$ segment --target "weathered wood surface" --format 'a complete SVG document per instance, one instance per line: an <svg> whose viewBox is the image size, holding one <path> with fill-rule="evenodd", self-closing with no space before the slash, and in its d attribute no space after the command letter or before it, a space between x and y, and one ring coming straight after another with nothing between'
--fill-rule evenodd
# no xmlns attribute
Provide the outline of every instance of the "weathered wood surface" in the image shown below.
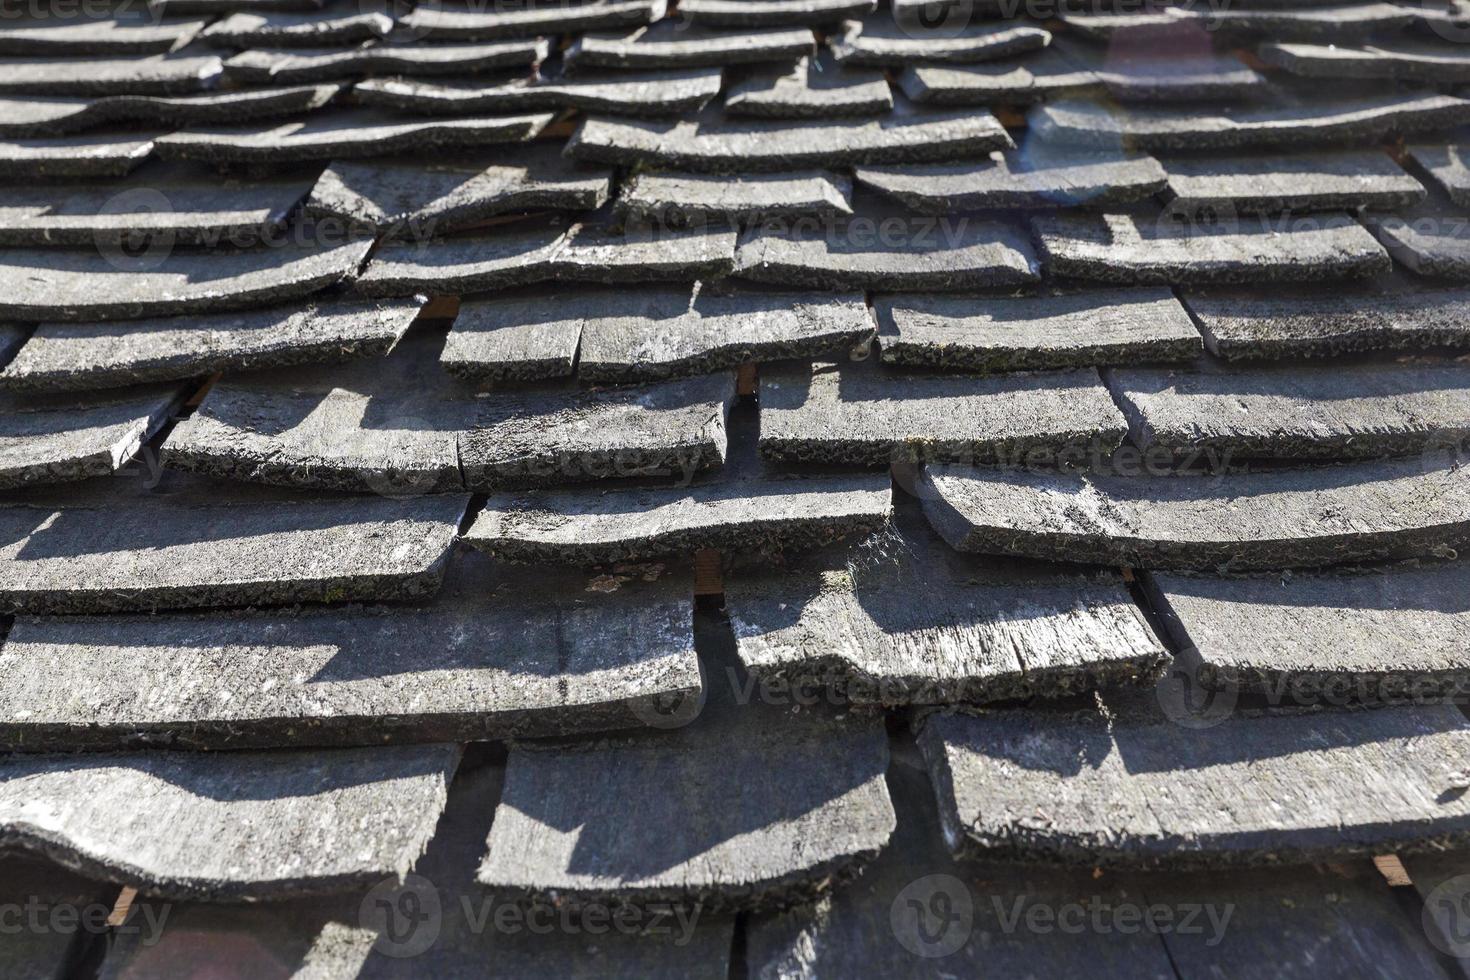
<svg viewBox="0 0 1470 980"><path fill-rule="evenodd" d="M144 892L171 898L238 901L342 890L372 884L389 875L406 873L433 833L460 751L458 745L434 745L269 753L207 753L144 752L128 754L11 756L0 764L0 840L11 846L46 855L90 877L129 883Z"/></svg>
<svg viewBox="0 0 1470 980"><path fill-rule="evenodd" d="M1441 456L1211 476L1140 476L980 470L962 467L929 467L921 492L928 518L952 546L964 550L1172 569L1265 570L1448 554L1470 540L1470 473Z"/></svg>

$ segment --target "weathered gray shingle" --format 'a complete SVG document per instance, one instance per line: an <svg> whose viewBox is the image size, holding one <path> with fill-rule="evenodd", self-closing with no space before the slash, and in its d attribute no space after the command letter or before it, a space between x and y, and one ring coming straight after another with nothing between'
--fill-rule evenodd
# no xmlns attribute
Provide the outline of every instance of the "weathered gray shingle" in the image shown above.
<svg viewBox="0 0 1470 980"><path fill-rule="evenodd" d="M1389 256L1366 229L1346 214L1330 214L1308 221L1294 221L1284 228L1265 219L1245 218L1209 224L1166 212L1157 215L1127 214L1092 215L1077 213L1035 216L1030 221L1039 241L1046 269L1050 275L1127 284L1187 284L1285 282L1361 277L1390 270Z"/></svg>
<svg viewBox="0 0 1470 980"><path fill-rule="evenodd" d="M1350 573L1257 577L1219 577L1156 573L1148 577L1152 600L1178 648L1198 651L1197 679L1207 687L1261 691L1283 704L1339 704L1362 701L1392 704L1470 691L1470 659L1461 638L1470 622L1470 569L1463 561Z"/></svg>
<svg viewBox="0 0 1470 980"><path fill-rule="evenodd" d="M1304 211L1367 208L1392 209L1413 205L1425 198L1425 189L1384 153L1371 150L1341 150L1287 154L1257 154L1226 157L1167 157L1162 161L1168 173L1169 210L1186 213L1201 211L1228 214L1238 212L1299 213Z"/></svg>
<svg viewBox="0 0 1470 980"><path fill-rule="evenodd" d="M597 383L639 381L718 370L753 361L770 361L848 352L873 335L873 324L861 295L817 295L749 290L727 290L707 286L694 290L648 290L616 297L605 295L582 322L578 375L585 381Z"/></svg>
<svg viewBox="0 0 1470 980"><path fill-rule="evenodd" d="M874 302L884 363L973 371L1024 370L1192 360L1202 351L1201 338L1186 312L1168 289L1141 288L1008 298L943 296L908 294L877 297Z"/></svg>
<svg viewBox="0 0 1470 980"><path fill-rule="evenodd" d="M632 175L623 183L618 201L619 210L636 221L659 221L674 225L705 221L749 222L772 217L796 217L804 215L843 215L851 213L851 181L846 176L823 171L797 171L792 173L747 175L738 177L646 171Z"/></svg>
<svg viewBox="0 0 1470 980"><path fill-rule="evenodd" d="M895 825L884 777L888 762L888 740L878 719L835 718L830 710L791 711L780 706L740 702L734 661L726 624L702 617L696 620L696 643L711 660L714 678L704 711L686 727L649 737L544 749L513 748L478 881L498 893L561 906L667 903L712 910L784 903L816 896L854 873L882 849Z"/></svg>
<svg viewBox="0 0 1470 980"><path fill-rule="evenodd" d="M1184 294L1184 301L1198 322L1206 344L1215 355L1230 359L1330 356L1362 350L1451 346L1470 347L1470 297L1463 290L1406 288L1386 293L1335 287L1309 291L1291 287L1265 294L1255 290L1220 291Z"/></svg>
<svg viewBox="0 0 1470 980"><path fill-rule="evenodd" d="M893 114L875 119L800 122L768 120L733 121L716 116L670 123L592 118L583 122L569 141L565 151L574 158L624 165L642 164L692 171L765 171L849 165L941 161L969 157L1014 146L1008 134L991 113L968 111L927 111L898 105Z"/></svg>
<svg viewBox="0 0 1470 980"><path fill-rule="evenodd" d="M717 67L644 72L580 72L569 76L515 77L499 83L491 80L431 80L407 78L368 78L353 87L354 99L361 104L381 106L405 111L440 115L464 113L512 113L569 108L641 116L666 116L699 110L720 92L721 72Z"/></svg>
<svg viewBox="0 0 1470 980"><path fill-rule="evenodd" d="M147 133L131 132L102 132L79 137L55 137L0 140L0 176L14 180L50 179L60 177L94 177L126 175L151 155L154 147L154 136Z"/></svg>
<svg viewBox="0 0 1470 980"><path fill-rule="evenodd" d="M810 53L816 43L811 30L795 27L746 28L735 30L716 30L669 18L627 33L588 33L575 40L564 56L567 64L575 67L658 68L720 66L786 60Z"/></svg>
<svg viewBox="0 0 1470 980"><path fill-rule="evenodd" d="M902 213L869 212L831 220L816 218L774 219L746 231L736 254L734 275L753 281L823 289L944 290L1015 285L1038 279L1038 265L1029 239L1009 224L960 216L952 219L912 217Z"/></svg>
<svg viewBox="0 0 1470 980"><path fill-rule="evenodd" d="M884 114L892 109L893 98L883 72L840 66L825 48L816 58L805 56L789 67L784 65L753 69L743 80L733 86L724 101L725 111L732 116L823 119L838 116Z"/></svg>
<svg viewBox="0 0 1470 980"><path fill-rule="evenodd" d="M1316 78L1391 78L1443 83L1470 81L1470 55L1457 45L1413 39L1384 38L1372 43L1344 45L1293 43L1270 43L1260 46L1259 55L1266 62L1298 75Z"/></svg>
<svg viewBox="0 0 1470 980"><path fill-rule="evenodd" d="M169 251L131 256L121 251L97 250L13 249L0 251L0 317L30 322L122 319L245 308L287 301L322 290L354 274L371 247L371 239L313 241L317 236L307 234L276 247L201 252Z"/></svg>
<svg viewBox="0 0 1470 980"><path fill-rule="evenodd" d="M0 506L0 604L9 611L73 613L306 602L414 598L436 592L467 500L444 496L407 500L364 496L300 498L215 485L178 493L125 493L126 480L113 477L68 493L57 491Z"/></svg>
<svg viewBox="0 0 1470 980"><path fill-rule="evenodd" d="M422 292L439 293L476 292L556 278L584 282L686 281L727 274L734 263L735 231L718 225L685 230L629 225L622 234L613 234L605 228L575 225L568 229L556 222L521 224L504 231L443 241L391 244L381 247L354 286L360 294L375 296L399 296Z"/></svg>
<svg viewBox="0 0 1470 980"><path fill-rule="evenodd" d="M398 19L400 27L418 36L445 39L523 37L536 35L601 31L646 24L663 18L667 7L666 0L533 0L524 4L483 6L431 0L418 4Z"/></svg>
<svg viewBox="0 0 1470 980"><path fill-rule="evenodd" d="M835 24L848 18L866 15L875 9L878 0L687 0L679 5L678 13L696 22L720 26L782 26L795 25L818 26Z"/></svg>
<svg viewBox="0 0 1470 980"><path fill-rule="evenodd" d="M29 850L42 851L87 875L126 883L163 897L226 900L272 898L366 886L392 874L405 874L432 835L460 750L453 744L340 750L334 752L214 753L151 752L114 755L11 756L0 763L0 841ZM162 820L173 832L157 833Z"/></svg>
<svg viewBox="0 0 1470 980"><path fill-rule="evenodd" d="M278 367L307 363L330 363L360 357L378 357L387 353L405 333L423 304L417 299L376 303L339 301L277 307L234 314L214 314L109 323L39 324L18 356L0 371L0 388L15 390L88 390L136 383L202 377L220 371Z"/></svg>
<svg viewBox="0 0 1470 980"><path fill-rule="evenodd" d="M461 466L470 489L483 490L505 485L542 485L626 477L676 478L687 484L696 472L724 463L727 443L725 417L734 398L734 378L727 373L645 386L592 391L560 390L496 393L486 400L480 425L461 440Z"/></svg>
<svg viewBox="0 0 1470 980"><path fill-rule="evenodd" d="M143 168L127 180L58 186L15 186L0 190L0 246L66 246L115 250L125 262L121 242L136 251L155 241L163 246L251 246L280 231L310 188L310 177L243 180L189 167L157 164Z"/></svg>
<svg viewBox="0 0 1470 980"><path fill-rule="evenodd" d="M492 495L464 538L469 544L508 560L588 565L692 554L703 548L745 553L808 549L851 534L876 530L886 524L891 507L891 489L887 475L726 480L673 489L554 491Z"/></svg>
<svg viewBox="0 0 1470 980"><path fill-rule="evenodd" d="M993 154L984 162L855 168L856 181L887 194L918 212L942 214L979 209L1102 207L1128 204L1149 198L1166 187L1167 174L1152 157L1098 153L1036 153L1032 149Z"/></svg>
<svg viewBox="0 0 1470 980"><path fill-rule="evenodd" d="M526 210L595 210L610 196L610 171L578 165L563 158L555 146L535 143L511 151L469 154L426 162L415 160L342 161L328 167L317 182L305 207L309 214L338 217L375 230L389 230L393 236L420 239L442 235L501 213Z"/></svg>
<svg viewBox="0 0 1470 980"><path fill-rule="evenodd" d="M474 391L447 378L437 362L442 338L427 334L404 339L388 357L356 360L333 367L307 366L217 381L192 415L174 427L163 447L163 463L171 468L236 479L292 486L401 495L448 492L463 489L458 449L461 436L473 426L479 411Z"/></svg>
<svg viewBox="0 0 1470 980"><path fill-rule="evenodd" d="M224 126L182 130L157 138L154 149L161 157L200 160L216 164L279 163L371 156L407 151L420 152L532 140L551 120L552 113L439 119L397 115L368 109L346 109L334 112L310 114L303 119L271 126Z"/></svg>
<svg viewBox="0 0 1470 980"><path fill-rule="evenodd" d="M1096 686L1151 680L1168 657L1115 573L1083 574L1059 566L1000 559L979 559L954 552L926 525L915 509L899 511L891 528L850 547L831 548L783 569L769 565L736 569L725 577L725 593L742 661L752 675L764 681L830 686L854 704L945 704L1073 693Z"/></svg>
<svg viewBox="0 0 1470 980"><path fill-rule="evenodd" d="M146 441L164 424L185 395L177 386L126 389L103 395L0 395L0 489L73 481L111 473L128 463Z"/></svg>
<svg viewBox="0 0 1470 980"><path fill-rule="evenodd" d="M1470 799L1457 790L1458 773L1470 762L1470 725L1454 706L1227 717L1204 729L1168 720L1152 692L1103 698L1108 712L1015 710L931 716L918 736L935 783L946 838L952 849L971 855L1068 864L1172 867L1311 862L1361 855L1462 844L1470 830Z"/></svg>
<svg viewBox="0 0 1470 980"><path fill-rule="evenodd" d="M400 76L475 74L497 69L529 67L545 59L548 52L546 39L519 41L494 41L447 44L418 43L408 40L369 44L346 49L322 48L271 50L251 49L232 56L224 64L225 77L234 83L250 85L295 84L348 79L373 74L389 74Z"/></svg>
<svg viewBox="0 0 1470 980"><path fill-rule="evenodd" d="M7 59L0 61L0 93L47 95L178 95L200 92L215 86L223 72L220 57L194 52L132 56Z"/></svg>
<svg viewBox="0 0 1470 980"><path fill-rule="evenodd" d="M961 467L928 468L922 497L931 522L952 545L964 550L1159 568L1247 570L1289 568L1447 553L1470 540L1470 474L1439 456L1313 468L1269 470L1247 474L1128 476L968 469Z"/></svg>
<svg viewBox="0 0 1470 980"><path fill-rule="evenodd" d="M1063 452L1085 452L1090 446L1104 455L1122 439L1126 425L1094 370L990 376L915 376L894 372L871 362L773 368L762 372L760 453L766 458L794 462L816 462L874 466L914 460L1021 463L1037 454L1049 458Z"/></svg>
<svg viewBox="0 0 1470 980"><path fill-rule="evenodd" d="M1275 101L1228 112L1206 110L1196 106L1166 107L1120 107L1069 98L1035 108L1029 120L1033 131L1042 139L1107 148L1122 146L1142 150L1199 150L1350 142L1361 145L1392 133L1415 133L1470 122L1470 100L1420 91L1384 95Z"/></svg>
<svg viewBox="0 0 1470 980"><path fill-rule="evenodd" d="M250 90L212 92L196 95L169 96L155 95L67 96L22 96L0 97L0 136L46 136L87 130L108 123L138 123L153 126L189 126L234 122L246 119L278 117L314 110L330 102L342 88L331 84Z"/></svg>
<svg viewBox="0 0 1470 980"><path fill-rule="evenodd" d="M30 751L144 743L210 749L320 745L352 745L560 735L645 725L658 699L699 696L702 681L693 645L690 582L684 574L664 573L655 582L624 581L613 595L594 591L586 575L503 566L472 553L457 555L444 593L424 607L364 606L270 612L19 618L0 651L0 743Z"/></svg>
<svg viewBox="0 0 1470 980"><path fill-rule="evenodd" d="M1180 454L1212 449L1229 458L1346 459L1418 454L1470 439L1470 366L1442 363L1419 365L1370 364L1347 367L1328 365L1305 368L1295 365L1191 371L1181 369L1115 368L1106 372L1108 385L1128 421L1133 443L1143 449L1158 447Z"/></svg>
<svg viewBox="0 0 1470 980"><path fill-rule="evenodd" d="M233 48L314 47L320 45L347 45L385 37L393 28L394 18L370 6L346 2L337 2L310 12L280 11L238 11L212 22L200 37L202 41L221 47Z"/></svg>
<svg viewBox="0 0 1470 980"><path fill-rule="evenodd" d="M961 25L945 25L933 31L896 24L889 14L875 14L861 20L849 20L828 41L837 60L845 64L872 66L905 66L922 62L963 63L994 60L1044 48L1051 40L1051 34L1039 26L1021 21L977 22Z"/></svg>

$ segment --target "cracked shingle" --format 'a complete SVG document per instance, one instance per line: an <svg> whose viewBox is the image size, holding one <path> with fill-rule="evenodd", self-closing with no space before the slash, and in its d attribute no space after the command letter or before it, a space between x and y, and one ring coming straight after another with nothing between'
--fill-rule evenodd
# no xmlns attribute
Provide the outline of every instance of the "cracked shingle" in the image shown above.
<svg viewBox="0 0 1470 980"><path fill-rule="evenodd" d="M609 170L578 165L563 158L554 146L535 144L509 152L468 154L425 162L414 160L343 161L327 167L313 189L305 207L311 215L340 217L354 224L400 236L419 238L441 235L501 213L526 210L594 210L607 200L611 183Z"/></svg>
<svg viewBox="0 0 1470 980"><path fill-rule="evenodd" d="M149 126L189 126L286 116L318 109L336 97L341 89L336 84L251 90L211 92L197 95L171 96L138 95L82 96L22 96L0 97L0 136L51 136L88 130L109 123L137 123Z"/></svg>
<svg viewBox="0 0 1470 980"><path fill-rule="evenodd" d="M834 220L815 218L775 219L746 230L736 254L734 275L745 279L785 286L806 286L820 289L949 290L1022 284L1039 278L1039 267L1028 237L1009 224L987 220L924 218L882 212L841 217Z"/></svg>
<svg viewBox="0 0 1470 980"><path fill-rule="evenodd" d="M566 153L575 158L627 166L641 164L680 170L730 172L783 170L851 165L942 161L970 157L993 150L1014 147L1004 127L989 112L959 111L928 111L903 105L887 116L874 119L806 121L766 120L736 120L710 115L697 120L661 123L591 117L582 123L567 144Z"/></svg>
<svg viewBox="0 0 1470 980"><path fill-rule="evenodd" d="M346 109L333 112L309 114L305 119L264 126L221 126L182 130L156 138L154 146L160 157L197 160L216 164L281 163L373 156L393 153L465 148L530 140L551 122L552 113L440 119L398 115L369 109Z"/></svg>
<svg viewBox="0 0 1470 980"><path fill-rule="evenodd" d="M789 479L734 479L673 489L638 489L607 491L541 491L492 495L465 536L466 543L506 560L590 565L692 554L707 548L753 553L809 549L854 533L868 532L886 525L891 507L891 488L886 476L815 476Z"/></svg>
<svg viewBox="0 0 1470 980"><path fill-rule="evenodd" d="M688 481L699 471L724 464L727 446L725 419L736 392L731 374L717 374L650 385L601 390L563 389L497 392L485 400L478 426L461 440L461 464L468 487L475 490L635 477L672 477Z"/></svg>
<svg viewBox="0 0 1470 980"><path fill-rule="evenodd" d="M6 489L78 480L112 473L128 463L143 445L167 420L184 395L177 387L126 390L97 396L58 395L52 396L0 395L0 488Z"/></svg>
<svg viewBox="0 0 1470 980"><path fill-rule="evenodd" d="M116 133L97 133L79 137L26 138L0 140L0 174L9 179L20 180L83 177L124 176L152 155L155 138L145 133L120 132Z"/></svg>
<svg viewBox="0 0 1470 980"><path fill-rule="evenodd" d="M939 214L978 209L1104 207L1135 203L1152 196L1165 188L1167 176L1158 162L1150 157L1100 153L1039 153L1013 151L993 154L984 162L855 168L855 180L889 195L916 212Z"/></svg>
<svg viewBox="0 0 1470 980"><path fill-rule="evenodd" d="M902 510L891 529L853 547L834 547L785 567L740 568L726 575L725 592L741 659L751 675L762 681L829 686L851 703L893 705L981 702L1037 695L1062 696L1100 686L1150 681L1169 658L1119 578L1111 573L1082 574L1059 566L965 556L953 551L914 513Z"/></svg>

